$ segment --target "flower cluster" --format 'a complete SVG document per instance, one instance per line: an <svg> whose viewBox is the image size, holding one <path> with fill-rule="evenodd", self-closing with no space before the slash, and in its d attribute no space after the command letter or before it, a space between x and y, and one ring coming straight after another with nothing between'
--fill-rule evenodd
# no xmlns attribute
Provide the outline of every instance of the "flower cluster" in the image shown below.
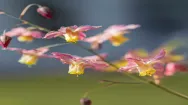
<svg viewBox="0 0 188 105"><path fill-rule="evenodd" d="M10 41L11 43L12 38L17 37L19 42L31 42L35 39L45 39L60 38L64 39L68 43L76 43L80 41L91 44L92 51L100 49L102 44L106 41L110 41L112 45L116 47L121 45L129 40L130 38L123 36L131 31L141 26L137 24L130 24L128 25L114 25L110 26L102 32L96 35L87 38L86 32L90 30L94 30L102 27L100 26L93 26L87 25L77 26L77 25L62 27L55 31L50 31L46 33L40 31L40 28L34 27L17 27L3 33L0 37L0 44L4 50L15 51L23 55L21 57L18 61L19 63L24 64L30 67L36 64L39 58L47 58L56 59L63 63L69 65L69 69L68 73L70 74L79 75L84 74L85 69L89 68L94 69L100 71L113 71L133 73L139 73L139 76L146 76L150 77L151 76L154 80L156 84L159 84L162 77L167 76L171 76L178 72L184 72L188 70L185 64L180 61L184 61L184 55L179 55L173 54L172 51L177 47L165 45L149 53L142 49L130 50L123 56L121 60L110 63L105 60L108 54L106 53L98 54L98 55L82 57L65 53L57 52L51 52L50 54L46 54L46 52L50 51L50 46L47 46L34 49L28 49L30 50L19 48L9 47ZM49 19L52 18L51 10L47 7L36 4L31 4L26 7L21 13L20 18L22 18L28 9L33 5L38 6L37 12L44 17Z"/></svg>

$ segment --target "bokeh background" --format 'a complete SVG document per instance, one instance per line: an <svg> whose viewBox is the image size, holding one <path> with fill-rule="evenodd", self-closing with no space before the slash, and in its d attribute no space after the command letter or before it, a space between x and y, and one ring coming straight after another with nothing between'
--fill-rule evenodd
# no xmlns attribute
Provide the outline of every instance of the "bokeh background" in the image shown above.
<svg viewBox="0 0 188 105"><path fill-rule="evenodd" d="M125 54L128 50L138 48L144 48L150 51L154 49L169 40L176 38L182 38L185 43L187 39L188 19L187 9L188 1L186 0L0 0L0 9L14 16L18 17L21 12L27 4L36 3L50 7L53 11L53 19L49 20L43 18L36 13L36 7L33 7L25 14L24 19L36 24L52 30L57 30L60 26L81 25L103 25L101 29L88 32L88 36L94 35L102 31L110 25L117 24L140 24L141 28L135 30L126 36L132 39L127 43L119 47L112 47L110 43L106 42L103 46L103 49L97 52L108 52L109 54L108 60L113 60L118 59ZM116 73L101 73L89 70L82 76L77 77L67 74L68 69L68 65L63 65L58 61L54 59L40 59L37 65L30 68L24 65L19 64L17 61L19 59L20 55L14 52L0 51L0 99L0 103L3 105L59 105L68 104L77 105L79 104L79 100L83 95L85 91L98 87L102 87L103 85L98 83L99 80L106 79L124 81L131 81L125 75ZM94 105L123 105L127 104L136 105L140 104L141 105L169 105L167 104L176 105L187 105L188 101L169 94L149 85L140 84L134 85L130 85L117 85L107 88L102 88L98 90L94 90L89 96L92 100ZM188 79L186 74L178 74L177 76L163 79L163 84L183 93L188 94L187 90L188 86L187 81ZM60 39L46 40L36 40L30 44L19 43L15 38L11 44L12 47L20 47L29 49L41 46L64 42ZM68 45L54 48L50 51L57 51L81 56L92 55L92 54L73 45ZM1 31L10 29L20 22L3 15L1 15L0 18L1 23L0 28ZM186 55L186 48L180 52ZM86 43L81 43L85 45L89 47Z"/></svg>

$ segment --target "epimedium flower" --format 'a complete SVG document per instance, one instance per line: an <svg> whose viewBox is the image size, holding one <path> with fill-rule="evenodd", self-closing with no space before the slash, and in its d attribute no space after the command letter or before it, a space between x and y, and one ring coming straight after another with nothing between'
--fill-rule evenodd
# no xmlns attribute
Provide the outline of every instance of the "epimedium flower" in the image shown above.
<svg viewBox="0 0 188 105"><path fill-rule="evenodd" d="M112 43L113 46L119 46L124 43L128 41L129 39L123 35L130 32L128 31L131 30L132 30L137 28L141 26L139 25L135 24L132 24L128 25L113 25L109 27L105 30L104 31L104 32L88 38L84 39L85 42L91 43L91 46L96 46L92 48L97 49L99 45L108 40Z"/></svg>
<svg viewBox="0 0 188 105"><path fill-rule="evenodd" d="M152 58L144 59L136 57L134 58L135 57L130 58L126 58L128 62L127 66L123 67L120 68L119 71L129 71L133 72L131 71L135 72L136 69L136 72L139 72L139 75L142 76L153 76L151 75L155 74L156 70L156 67L160 67L158 66L156 65L161 65L160 62L159 62L163 57L164 59L165 54L165 50L163 48L159 53ZM159 66L161 67L163 66Z"/></svg>
<svg viewBox="0 0 188 105"><path fill-rule="evenodd" d="M4 34L0 36L0 44L3 48L7 48L10 43L12 39L12 38L6 35L5 36L5 31Z"/></svg>
<svg viewBox="0 0 188 105"><path fill-rule="evenodd" d="M42 47L40 48L28 50L19 48L7 48L4 50L16 51L22 54L22 56L18 61L19 63L27 65L30 67L31 67L31 66L36 64L39 58L52 58L54 57L43 53L46 53L49 49L45 47Z"/></svg>
<svg viewBox="0 0 188 105"><path fill-rule="evenodd" d="M18 28L14 28L8 32L5 33L6 36L12 37L17 36L18 41L23 42L31 42L34 40L32 39L38 38L42 38L42 33L39 31L32 30L32 27L30 30L30 28L16 27Z"/></svg>
<svg viewBox="0 0 188 105"><path fill-rule="evenodd" d="M106 54L102 54L98 55L101 57L95 56L81 57L68 54L64 53L54 52L51 54L56 57L55 58L59 59L62 63L67 64L69 64L69 69L68 73L71 74L79 75L84 74L84 69L87 68L93 68L97 70L100 70L108 66L108 64L101 60L107 56Z"/></svg>
<svg viewBox="0 0 188 105"><path fill-rule="evenodd" d="M79 27L75 25L73 26L66 27L62 27L57 31L52 31L46 34L44 38L49 39L59 37L64 37L67 42L75 43L76 42L80 40L83 40L86 36L87 35L83 32L85 32L89 30L100 28L102 26L88 26L90 25L80 26Z"/></svg>

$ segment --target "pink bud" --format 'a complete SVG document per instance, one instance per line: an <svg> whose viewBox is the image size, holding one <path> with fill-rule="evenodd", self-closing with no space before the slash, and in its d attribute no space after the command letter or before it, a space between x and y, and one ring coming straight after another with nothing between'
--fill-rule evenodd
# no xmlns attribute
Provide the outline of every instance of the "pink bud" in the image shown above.
<svg viewBox="0 0 188 105"><path fill-rule="evenodd" d="M10 41L13 39L10 37L5 35L1 35L3 36L0 36L0 43L3 48L7 48L10 43Z"/></svg>
<svg viewBox="0 0 188 105"><path fill-rule="evenodd" d="M50 9L48 7L44 6L40 6L37 10L38 13L42 16L48 19L51 19L52 17L52 13Z"/></svg>
<svg viewBox="0 0 188 105"><path fill-rule="evenodd" d="M80 100L80 104L83 105L91 105L92 103L90 99L86 98L81 98Z"/></svg>

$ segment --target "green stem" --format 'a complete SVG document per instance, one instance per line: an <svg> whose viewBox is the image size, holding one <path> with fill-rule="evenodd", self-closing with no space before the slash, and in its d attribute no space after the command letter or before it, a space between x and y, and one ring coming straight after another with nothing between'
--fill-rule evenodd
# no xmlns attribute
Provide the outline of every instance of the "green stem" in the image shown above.
<svg viewBox="0 0 188 105"><path fill-rule="evenodd" d="M168 88L161 85L158 85L151 81L149 81L143 78L137 77L134 76L127 73L125 74L131 78L143 83L147 83L161 89L161 90L166 91L166 92L174 95L181 98L188 100L188 96L185 95L180 93ZM25 20L15 17L4 12L4 16L5 15L11 18L15 19L24 23L32 26L38 28L38 29L46 32L50 32L52 30L47 29L37 25L31 23ZM100 58L99 54L92 50L87 48L86 47L81 45L77 43L75 45L79 46L81 48L86 50L91 53L99 56ZM117 66L104 59L101 57L101 59L108 63L110 65L116 68L117 69L119 69Z"/></svg>

